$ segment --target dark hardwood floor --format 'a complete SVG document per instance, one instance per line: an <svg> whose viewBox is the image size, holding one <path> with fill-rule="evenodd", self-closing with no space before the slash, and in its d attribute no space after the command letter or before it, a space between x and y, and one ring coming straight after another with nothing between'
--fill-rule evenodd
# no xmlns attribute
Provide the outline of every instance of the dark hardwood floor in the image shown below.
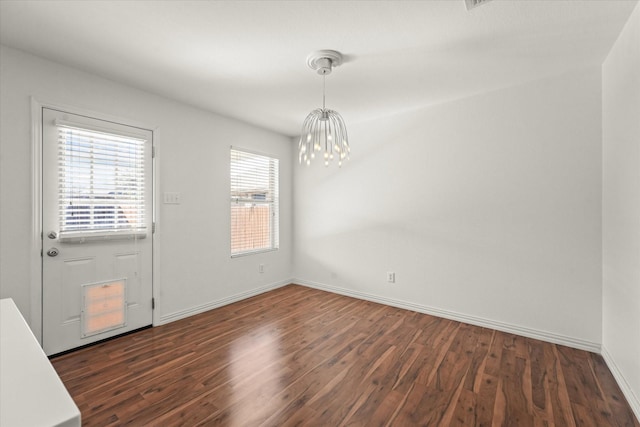
<svg viewBox="0 0 640 427"><path fill-rule="evenodd" d="M246 426L452 426L640 426L600 355L532 339L293 285L166 325L141 331L51 359L53 364L80 409L84 425L180 426L205 425Z"/></svg>

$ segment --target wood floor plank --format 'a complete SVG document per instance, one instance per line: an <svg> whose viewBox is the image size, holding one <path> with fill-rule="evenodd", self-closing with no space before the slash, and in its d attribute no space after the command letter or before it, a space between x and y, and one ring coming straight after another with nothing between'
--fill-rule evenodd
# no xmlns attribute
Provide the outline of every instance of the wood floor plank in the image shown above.
<svg viewBox="0 0 640 427"><path fill-rule="evenodd" d="M565 381L562 367L557 350L557 346L545 346L545 357L549 374L548 381L550 389L551 401L554 417L554 421L556 425L565 425L571 427L577 427L571 406L571 401Z"/></svg>
<svg viewBox="0 0 640 427"><path fill-rule="evenodd" d="M481 427L488 427L492 425L494 418L494 409L496 402L499 381L497 377L491 376L485 373L482 377L482 380L480 384L476 399L476 426Z"/></svg>
<svg viewBox="0 0 640 427"><path fill-rule="evenodd" d="M477 401L478 395L471 390L468 389L463 386L463 388L460 392L457 403L455 407L451 421L448 426L473 426L477 425L478 412L477 411Z"/></svg>
<svg viewBox="0 0 640 427"><path fill-rule="evenodd" d="M525 359L519 356L520 352L513 346L506 346L503 350L502 359L501 376L502 394L505 398L505 425L517 427L529 427L533 426L533 415L529 410L525 387Z"/></svg>
<svg viewBox="0 0 640 427"><path fill-rule="evenodd" d="M607 367L605 362L602 356L590 352L590 364L596 378L605 402L608 404L618 425L628 427L640 427L638 420L626 409L627 405L624 396Z"/></svg>
<svg viewBox="0 0 640 427"><path fill-rule="evenodd" d="M563 426L640 427L601 356L528 338L294 285L289 286L162 326L147 329L52 358L52 363L82 412L83 426L366 426Z"/></svg>
<svg viewBox="0 0 640 427"><path fill-rule="evenodd" d="M477 343L465 378L465 382L464 386L467 390L472 391L477 394L482 380L488 352L494 334L491 330L483 328L475 328L472 330L476 333L477 339Z"/></svg>

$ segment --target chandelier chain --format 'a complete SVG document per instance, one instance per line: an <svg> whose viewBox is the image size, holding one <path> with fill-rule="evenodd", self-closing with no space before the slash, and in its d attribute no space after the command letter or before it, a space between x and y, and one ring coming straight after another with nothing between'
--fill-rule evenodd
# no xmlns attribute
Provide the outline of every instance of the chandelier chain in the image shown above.
<svg viewBox="0 0 640 427"><path fill-rule="evenodd" d="M323 74L323 110L327 109L326 108L325 106L326 88L326 74Z"/></svg>

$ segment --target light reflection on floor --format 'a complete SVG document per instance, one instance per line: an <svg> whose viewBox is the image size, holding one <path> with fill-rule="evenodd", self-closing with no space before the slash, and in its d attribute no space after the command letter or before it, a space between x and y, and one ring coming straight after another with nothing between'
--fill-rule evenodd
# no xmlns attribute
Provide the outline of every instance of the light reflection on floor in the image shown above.
<svg viewBox="0 0 640 427"><path fill-rule="evenodd" d="M230 426L242 426L253 425L252 420L264 420L281 408L281 402L276 397L284 388L290 377L290 369L283 365L280 343L280 335L277 329L272 325L265 325L236 340L231 344L230 353L231 388L232 394L229 398L232 409L227 418ZM242 407L237 407L242 400ZM256 384L262 385L256 389ZM246 403L250 402L249 408Z"/></svg>

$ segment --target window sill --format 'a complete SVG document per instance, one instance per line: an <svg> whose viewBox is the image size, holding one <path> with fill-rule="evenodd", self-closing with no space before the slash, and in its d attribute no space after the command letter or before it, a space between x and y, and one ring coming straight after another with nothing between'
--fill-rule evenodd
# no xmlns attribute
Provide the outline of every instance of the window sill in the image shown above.
<svg viewBox="0 0 640 427"><path fill-rule="evenodd" d="M148 236L146 231L138 232L126 231L124 232L116 232L76 233L60 234L59 241L63 243L82 243L96 241L127 240L144 239Z"/></svg>
<svg viewBox="0 0 640 427"><path fill-rule="evenodd" d="M279 248L271 248L267 249L261 249L257 250L249 251L233 254L231 254L231 258L235 258L247 256L257 254L268 252L271 252L278 251Z"/></svg>

